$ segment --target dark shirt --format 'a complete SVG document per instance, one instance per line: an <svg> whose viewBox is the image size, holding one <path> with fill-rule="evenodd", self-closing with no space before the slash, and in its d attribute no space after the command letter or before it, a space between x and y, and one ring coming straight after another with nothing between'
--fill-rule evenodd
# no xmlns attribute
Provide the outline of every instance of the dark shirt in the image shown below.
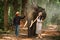
<svg viewBox="0 0 60 40"><path fill-rule="evenodd" d="M20 25L20 20L24 18L25 18L25 16L21 17L23 16L15 16L13 20L13 24L16 25Z"/></svg>

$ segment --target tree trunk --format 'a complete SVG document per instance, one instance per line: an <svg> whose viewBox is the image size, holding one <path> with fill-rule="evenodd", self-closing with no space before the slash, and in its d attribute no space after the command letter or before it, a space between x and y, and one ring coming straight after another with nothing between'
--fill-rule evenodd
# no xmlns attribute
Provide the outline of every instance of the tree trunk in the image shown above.
<svg viewBox="0 0 60 40"><path fill-rule="evenodd" d="M30 18L28 16L27 10L29 9L26 9L26 5L27 7L28 5L27 6L28 0L22 0L22 9L21 14L26 16L25 19L28 20L28 26L27 24L28 28L28 36L29 38L31 34L30 31L30 26L29 28L30 24Z"/></svg>
<svg viewBox="0 0 60 40"><path fill-rule="evenodd" d="M26 7L26 3L27 5L28 0L22 0L22 9L21 14L23 15L27 13L25 13Z"/></svg>
<svg viewBox="0 0 60 40"><path fill-rule="evenodd" d="M18 5L18 0L13 0L13 9L14 15L17 10L18 12L18 9L20 5L19 3Z"/></svg>
<svg viewBox="0 0 60 40"><path fill-rule="evenodd" d="M4 0L4 28L7 29L8 25L8 0Z"/></svg>

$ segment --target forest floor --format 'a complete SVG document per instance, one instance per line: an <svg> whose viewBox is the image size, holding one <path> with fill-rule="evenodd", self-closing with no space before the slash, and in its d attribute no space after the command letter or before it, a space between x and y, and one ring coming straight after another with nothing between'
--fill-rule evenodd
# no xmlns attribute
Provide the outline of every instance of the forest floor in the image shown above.
<svg viewBox="0 0 60 40"><path fill-rule="evenodd" d="M27 28L23 28L23 30L21 27L20 32L21 34L21 32L25 34L23 35L19 34L19 36L17 38L14 33L13 31L13 33L11 32L7 34L7 33L0 34L0 40L60 40L60 31L58 31L54 29L55 27L56 26L52 27L47 28L49 29L42 30L42 35L41 33L42 37L42 38L39 39L35 37L29 37L26 35L24 35L28 33Z"/></svg>
<svg viewBox="0 0 60 40"><path fill-rule="evenodd" d="M60 40L60 32L56 31L46 31L42 33L42 36L43 38L38 39L35 37L28 38L25 34L25 36L23 35L21 35L17 37L13 34L1 34L0 36L0 40Z"/></svg>

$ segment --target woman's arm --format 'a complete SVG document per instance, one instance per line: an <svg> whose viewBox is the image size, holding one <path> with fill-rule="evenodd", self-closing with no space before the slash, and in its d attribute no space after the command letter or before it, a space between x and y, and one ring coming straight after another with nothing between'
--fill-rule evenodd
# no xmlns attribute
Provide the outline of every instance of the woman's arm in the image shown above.
<svg viewBox="0 0 60 40"><path fill-rule="evenodd" d="M39 22L43 23L45 21L42 20Z"/></svg>
<svg viewBox="0 0 60 40"><path fill-rule="evenodd" d="M44 21L42 16L41 22L43 23Z"/></svg>

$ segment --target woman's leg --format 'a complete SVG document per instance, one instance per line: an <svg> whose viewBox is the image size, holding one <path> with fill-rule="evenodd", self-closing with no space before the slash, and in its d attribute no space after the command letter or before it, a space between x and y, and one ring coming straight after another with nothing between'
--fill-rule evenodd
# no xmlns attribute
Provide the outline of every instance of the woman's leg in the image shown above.
<svg viewBox="0 0 60 40"><path fill-rule="evenodd" d="M40 31L39 35L38 33L39 38L42 38L41 31Z"/></svg>

